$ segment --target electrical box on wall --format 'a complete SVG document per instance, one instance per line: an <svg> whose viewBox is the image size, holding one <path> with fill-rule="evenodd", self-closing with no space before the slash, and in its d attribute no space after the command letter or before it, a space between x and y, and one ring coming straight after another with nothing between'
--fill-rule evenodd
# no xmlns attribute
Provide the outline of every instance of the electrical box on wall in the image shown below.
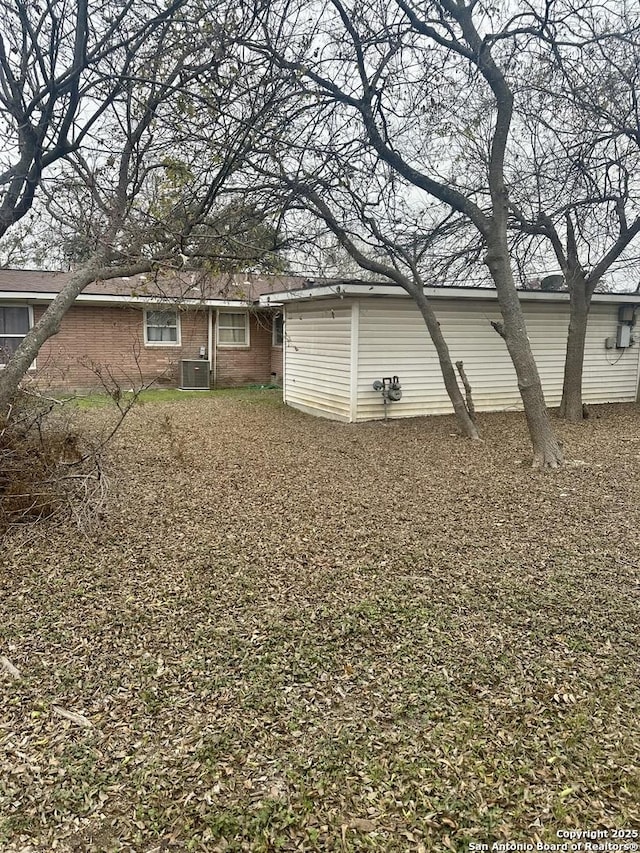
<svg viewBox="0 0 640 853"><path fill-rule="evenodd" d="M619 321L624 323L633 324L634 320L635 305L620 305L618 311L618 317Z"/></svg>
<svg viewBox="0 0 640 853"><path fill-rule="evenodd" d="M616 339L616 348L626 348L631 346L631 326L624 323L618 324Z"/></svg>
<svg viewBox="0 0 640 853"><path fill-rule="evenodd" d="M605 339L605 349L625 349L633 346L639 336L633 334L636 323L636 312L640 306L637 304L621 305L618 308L618 323L615 337L609 337Z"/></svg>

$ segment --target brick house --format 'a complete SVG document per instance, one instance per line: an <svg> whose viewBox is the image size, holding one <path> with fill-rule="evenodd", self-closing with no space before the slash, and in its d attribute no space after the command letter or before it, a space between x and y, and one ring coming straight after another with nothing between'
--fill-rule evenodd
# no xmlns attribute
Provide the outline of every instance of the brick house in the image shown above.
<svg viewBox="0 0 640 853"><path fill-rule="evenodd" d="M146 275L91 283L63 318L60 331L45 343L28 374L44 386L61 390L89 390L100 385L95 368L108 371L124 388L150 382L181 387L223 387L277 383L282 380L282 318L277 309L260 307L259 296L303 285L304 280L282 276L231 275L207 276L201 273L178 273L167 276ZM0 269L0 364L12 352L69 278L71 273Z"/></svg>

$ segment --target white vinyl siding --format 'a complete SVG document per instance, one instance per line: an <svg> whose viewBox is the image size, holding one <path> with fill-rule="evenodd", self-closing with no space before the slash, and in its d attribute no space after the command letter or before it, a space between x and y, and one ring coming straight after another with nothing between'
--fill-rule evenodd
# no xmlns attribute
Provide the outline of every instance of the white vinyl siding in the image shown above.
<svg viewBox="0 0 640 853"><path fill-rule="evenodd" d="M362 300L360 307L357 420L367 420L384 416L382 394L373 390L372 385L376 379L397 375L402 385L403 399L387 406L388 417L408 417L426 414L438 414L451 412L451 406L445 390L436 354L423 319L415 305L407 299ZM445 337L447 332L443 325Z"/></svg>
<svg viewBox="0 0 640 853"><path fill-rule="evenodd" d="M288 404L304 411L340 420L350 420L351 352L351 302L342 300L334 303L325 301L314 303L287 306L286 324L284 398Z"/></svg>
<svg viewBox="0 0 640 853"><path fill-rule="evenodd" d="M360 301L356 421L384 417L381 394L372 390L373 380L397 374L402 384L403 398L388 407L388 417L407 417L451 412L452 408L445 390L436 354L419 311L409 299L382 298ZM453 361L462 360L472 388L476 407L480 412L522 408L515 373L503 340L491 326L489 321L501 319L496 301L432 300ZM604 339L616 333L618 306L594 304L590 318L585 353L584 398L587 403L635 401L639 350L638 346L625 350L605 350ZM569 304L523 303L529 337L540 373L547 404L556 407L561 399Z"/></svg>
<svg viewBox="0 0 640 853"><path fill-rule="evenodd" d="M636 344L629 348L607 350L604 346L604 342L607 337L615 336L617 328L618 306L592 305L590 313L585 351L585 362L583 380L583 400L587 403L610 402L631 402L637 399L638 372L640 355L640 345ZM561 385L557 397L557 405L560 401Z"/></svg>

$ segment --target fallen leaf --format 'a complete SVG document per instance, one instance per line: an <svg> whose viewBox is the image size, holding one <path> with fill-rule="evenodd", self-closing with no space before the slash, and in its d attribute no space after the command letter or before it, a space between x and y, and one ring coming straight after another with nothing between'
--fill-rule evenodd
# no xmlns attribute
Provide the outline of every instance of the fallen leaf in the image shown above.
<svg viewBox="0 0 640 853"><path fill-rule="evenodd" d="M52 705L52 711L59 716L68 720L84 728L93 728L93 723L88 718L81 714L74 712L68 710L56 705Z"/></svg>
<svg viewBox="0 0 640 853"><path fill-rule="evenodd" d="M350 829L356 830L362 832L372 832L376 830L376 824L372 821L368 819L363 819L357 818L349 821L348 825Z"/></svg>
<svg viewBox="0 0 640 853"><path fill-rule="evenodd" d="M9 659L3 656L0 656L0 664L5 671L15 679L17 680L21 678L21 674L19 670L13 665Z"/></svg>

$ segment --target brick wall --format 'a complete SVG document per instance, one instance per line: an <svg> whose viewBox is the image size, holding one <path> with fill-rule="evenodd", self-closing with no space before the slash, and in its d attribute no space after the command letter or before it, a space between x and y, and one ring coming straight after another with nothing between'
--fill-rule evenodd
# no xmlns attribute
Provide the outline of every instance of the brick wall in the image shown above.
<svg viewBox="0 0 640 853"><path fill-rule="evenodd" d="M179 385L179 364L181 359L199 359L199 349L208 345L208 309L180 311L181 346L152 346L144 344L143 308L132 307L74 305L65 316L58 334L45 343L38 355L35 374L39 381L52 389L71 390L91 390L100 387L99 380L89 367L91 363L110 370L124 389L154 380L160 384ZM272 329L270 313L252 312L250 316L250 348L217 348L216 359L217 387L225 387L271 383L274 372L280 381L282 374L282 349L272 347ZM44 308L36 305L34 312L35 322L43 314Z"/></svg>
<svg viewBox="0 0 640 853"><path fill-rule="evenodd" d="M75 305L71 308L62 321L60 332L44 344L37 358L37 378L53 388L77 390L99 388L99 380L89 367L91 363L110 369L122 387L132 387L155 379L162 384L176 385L179 381L179 363L181 359L198 358L200 346L207 347L207 309L180 311L181 346L144 346L143 308ZM45 310L36 306L33 319L38 319Z"/></svg>
<svg viewBox="0 0 640 853"><path fill-rule="evenodd" d="M216 356L216 387L231 387L252 384L267 384L271 382L272 331L271 316L264 312L251 312L249 317L250 327L250 347L222 347L218 346Z"/></svg>
<svg viewBox="0 0 640 853"><path fill-rule="evenodd" d="M283 377L283 346L273 347L271 353L271 375L272 381L281 384Z"/></svg>

